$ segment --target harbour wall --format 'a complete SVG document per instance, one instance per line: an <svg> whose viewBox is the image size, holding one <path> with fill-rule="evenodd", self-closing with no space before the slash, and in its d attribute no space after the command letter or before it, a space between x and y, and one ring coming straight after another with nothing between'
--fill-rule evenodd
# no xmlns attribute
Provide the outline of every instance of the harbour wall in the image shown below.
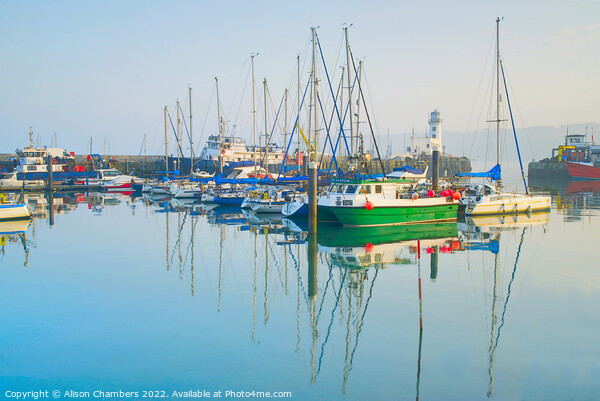
<svg viewBox="0 0 600 401"><path fill-rule="evenodd" d="M165 157L156 155L145 156L133 155L102 155L103 160L111 167L118 169L124 173L136 175L142 177L147 177L166 170ZM371 174L382 174L382 163L387 174L395 169L406 165L417 168L424 169L431 163L431 156L422 156L417 159L410 158L386 160L370 160L363 163L362 169ZM463 157L454 157L447 155L440 155L440 178L453 177L457 174L471 171L470 159ZM173 171L179 167L183 175L190 172L190 158L179 158L170 156L168 162L168 170ZM0 154L0 169L3 168L7 171L13 171L16 165L16 154ZM218 167L217 162L202 160L194 160L194 170L198 170L213 173ZM88 170L98 168L93 161L89 160L87 155L75 155L75 164L83 166ZM343 171L349 171L349 161L344 158L337 159L338 164ZM332 157L327 155L322 159L321 168L326 169L331 165ZM280 169L281 165L269 165L269 173L277 173ZM428 177L431 178L431 170L428 170Z"/></svg>

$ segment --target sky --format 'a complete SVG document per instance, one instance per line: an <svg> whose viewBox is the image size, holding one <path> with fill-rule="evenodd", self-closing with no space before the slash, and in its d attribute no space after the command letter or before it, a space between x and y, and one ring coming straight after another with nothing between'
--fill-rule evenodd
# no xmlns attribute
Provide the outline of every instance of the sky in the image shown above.
<svg viewBox="0 0 600 401"><path fill-rule="evenodd" d="M30 125L39 144L51 146L55 136L59 146L79 154L88 153L91 137L95 153L106 153L109 142L111 154L140 154L145 134L148 154L164 154L163 107L173 111L178 98L187 116L189 112L188 86L192 86L193 131L196 153L217 127L215 76L219 79L221 110L230 132L252 141L250 54L255 53L256 101L263 104L263 79L267 80L271 124L285 88L290 88L290 98L297 98L296 57L301 54L302 80L306 82L310 60L310 28L315 26L334 87L341 76L343 27L349 26L350 43L355 59L364 61L364 84L370 115L379 136L404 134L413 130L424 132L431 111L438 109L442 114L445 132L463 132L481 129L476 104L488 81L484 76L496 28L495 17L504 17L500 27L501 52L522 127L556 126L600 122L598 105L600 52L600 2L595 0L555 1L445 1L411 2L382 0L368 1L178 1L113 1L91 2L54 0L50 1L0 1L0 153L9 153L27 144ZM264 128L264 106L257 106L259 131ZM326 80L321 77L321 91L327 91Z"/></svg>

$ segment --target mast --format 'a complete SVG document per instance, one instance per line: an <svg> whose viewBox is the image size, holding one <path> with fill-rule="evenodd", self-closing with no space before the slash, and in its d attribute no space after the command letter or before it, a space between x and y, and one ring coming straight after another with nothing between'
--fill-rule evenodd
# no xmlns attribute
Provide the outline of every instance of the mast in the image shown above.
<svg viewBox="0 0 600 401"><path fill-rule="evenodd" d="M343 108L344 103L343 96L344 92L343 90L343 86L345 75L345 68L343 65L341 68L341 80L340 85L341 89L340 94L340 111L341 109L343 114L344 106ZM343 128L344 127L340 126L340 135L343 130Z"/></svg>
<svg viewBox="0 0 600 401"><path fill-rule="evenodd" d="M181 153L181 129L180 108L180 104L179 100L176 101L177 105L176 104L177 112L177 143L178 147L177 152L177 168L179 171L180 167L180 155L183 156Z"/></svg>
<svg viewBox="0 0 600 401"><path fill-rule="evenodd" d="M316 28L312 27L313 39L313 63L312 67L313 71L313 99L314 103L313 107L314 115L314 145L311 151L311 161L316 161L317 159L316 153L318 148L318 138L317 109L318 111L317 105L318 99L317 82L316 59Z"/></svg>
<svg viewBox="0 0 600 401"><path fill-rule="evenodd" d="M285 102L285 109L284 128L284 145L287 150L287 135L288 125L287 127L288 121L288 89L286 88L284 92ZM283 162L284 162L285 165L285 159Z"/></svg>
<svg viewBox="0 0 600 401"><path fill-rule="evenodd" d="M348 27L345 27L344 30L345 34L346 48L347 64L347 68L348 72L347 77L349 96L348 100L349 104L349 112L350 134L350 150L353 157L354 153L354 142L353 119L352 96L351 76L350 71L350 52L348 34Z"/></svg>
<svg viewBox="0 0 600 401"><path fill-rule="evenodd" d="M361 140L360 139L359 137L360 135L359 125L360 119L360 96L358 96L357 99L356 123L356 129L357 141ZM358 74L358 79L359 87L360 89L362 74L362 68L363 62L362 59L359 63ZM358 153L362 153L362 146L357 149ZM388 131L388 138L389 136L389 129Z"/></svg>
<svg viewBox="0 0 600 401"><path fill-rule="evenodd" d="M168 115L167 106L165 106L164 109L164 115L165 135L165 171L169 172L168 161L168 134L167 119Z"/></svg>
<svg viewBox="0 0 600 401"><path fill-rule="evenodd" d="M266 177L268 177L268 168L269 162L268 162L269 140L268 126L267 115L267 84L266 77L263 81L264 89L264 101L265 123L265 163Z"/></svg>
<svg viewBox="0 0 600 401"><path fill-rule="evenodd" d="M219 173L223 174L223 153L222 132L222 126L220 110L219 85L218 87L218 77L215 77L216 87L217 102L218 120L219 143Z"/></svg>
<svg viewBox="0 0 600 401"><path fill-rule="evenodd" d="M297 126L296 128L299 130L300 109L301 101L301 95L300 70L300 54L297 55L298 81L298 101L297 105L298 109L298 121ZM298 141L297 156L296 154L297 158L298 175L300 175L300 145L301 147L300 136L298 132L297 137Z"/></svg>
<svg viewBox="0 0 600 401"><path fill-rule="evenodd" d="M193 137L192 132L192 89L190 85L189 90L189 109L190 115L189 113L190 129L190 159L191 157L190 166L190 174L194 173L193 172L194 158Z"/></svg>
<svg viewBox="0 0 600 401"><path fill-rule="evenodd" d="M497 25L496 46L497 51L496 66L497 83L496 88L497 111L496 115L496 119L497 153L497 165L500 165L500 64L499 31L499 25L500 19L498 16L496 20ZM497 180L497 186L501 188L501 180Z"/></svg>
<svg viewBox="0 0 600 401"><path fill-rule="evenodd" d="M256 100L255 89L255 78L254 57L258 54L251 54L252 78L252 105L253 127L254 148L253 156L255 168L255 177L256 175L256 165L257 161L256 148L257 144L256 137L257 128L256 121L256 109L255 104Z"/></svg>

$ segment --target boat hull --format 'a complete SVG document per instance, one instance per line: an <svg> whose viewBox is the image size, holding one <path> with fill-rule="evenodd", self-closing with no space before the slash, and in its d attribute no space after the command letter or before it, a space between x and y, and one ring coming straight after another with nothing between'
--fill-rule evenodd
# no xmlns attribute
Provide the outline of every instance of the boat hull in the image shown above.
<svg viewBox="0 0 600 401"><path fill-rule="evenodd" d="M525 213L540 212L550 210L551 206L551 198L547 196L539 196L517 195L513 197L500 196L495 197L488 201L483 201L476 204L465 204L465 214L470 216L475 215L501 215Z"/></svg>
<svg viewBox="0 0 600 401"><path fill-rule="evenodd" d="M298 218L307 218L309 210L308 204L301 202L288 202L282 209L282 214L289 217ZM332 212L328 206L321 205L317 205L317 222L339 222L336 216Z"/></svg>
<svg viewBox="0 0 600 401"><path fill-rule="evenodd" d="M332 247L352 247L365 246L368 242L374 245L417 240L424 240L440 238L456 238L458 234L457 231L457 223L450 221L443 222L438 221L431 223L417 223L391 227L382 226L360 227L347 227L338 225L326 224L319 227L317 235L317 241L320 245Z"/></svg>
<svg viewBox="0 0 600 401"><path fill-rule="evenodd" d="M568 171L570 175L572 180L580 180L584 181L591 180L600 180L600 167L596 167L578 163L569 162L565 162Z"/></svg>
<svg viewBox="0 0 600 401"><path fill-rule="evenodd" d="M29 211L25 203L19 204L0 204L0 221L19 220L29 219L30 215Z"/></svg>
<svg viewBox="0 0 600 401"><path fill-rule="evenodd" d="M230 206L241 206L242 202L243 202L245 197L239 196L241 197L229 197L215 196L212 202L219 205Z"/></svg>
<svg viewBox="0 0 600 401"><path fill-rule="evenodd" d="M280 201L282 202L274 201L271 202L267 201L258 201L254 200L248 204L253 211L257 213L274 213L281 214L284 206L286 202Z"/></svg>
<svg viewBox="0 0 600 401"><path fill-rule="evenodd" d="M457 220L458 204L453 202L445 202L435 205L408 205L388 206L374 207L371 211L363 206L352 207L348 206L331 206L330 209L342 225L352 227L387 226L442 221Z"/></svg>

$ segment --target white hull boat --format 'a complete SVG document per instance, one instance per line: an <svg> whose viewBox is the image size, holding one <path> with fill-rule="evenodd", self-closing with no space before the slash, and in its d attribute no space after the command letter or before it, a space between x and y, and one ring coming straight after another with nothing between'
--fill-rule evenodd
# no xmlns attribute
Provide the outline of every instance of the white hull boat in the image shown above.
<svg viewBox="0 0 600 401"><path fill-rule="evenodd" d="M15 204L17 203L4 203L0 205L0 221L10 220L14 220L29 219L30 215L29 211L25 203Z"/></svg>

